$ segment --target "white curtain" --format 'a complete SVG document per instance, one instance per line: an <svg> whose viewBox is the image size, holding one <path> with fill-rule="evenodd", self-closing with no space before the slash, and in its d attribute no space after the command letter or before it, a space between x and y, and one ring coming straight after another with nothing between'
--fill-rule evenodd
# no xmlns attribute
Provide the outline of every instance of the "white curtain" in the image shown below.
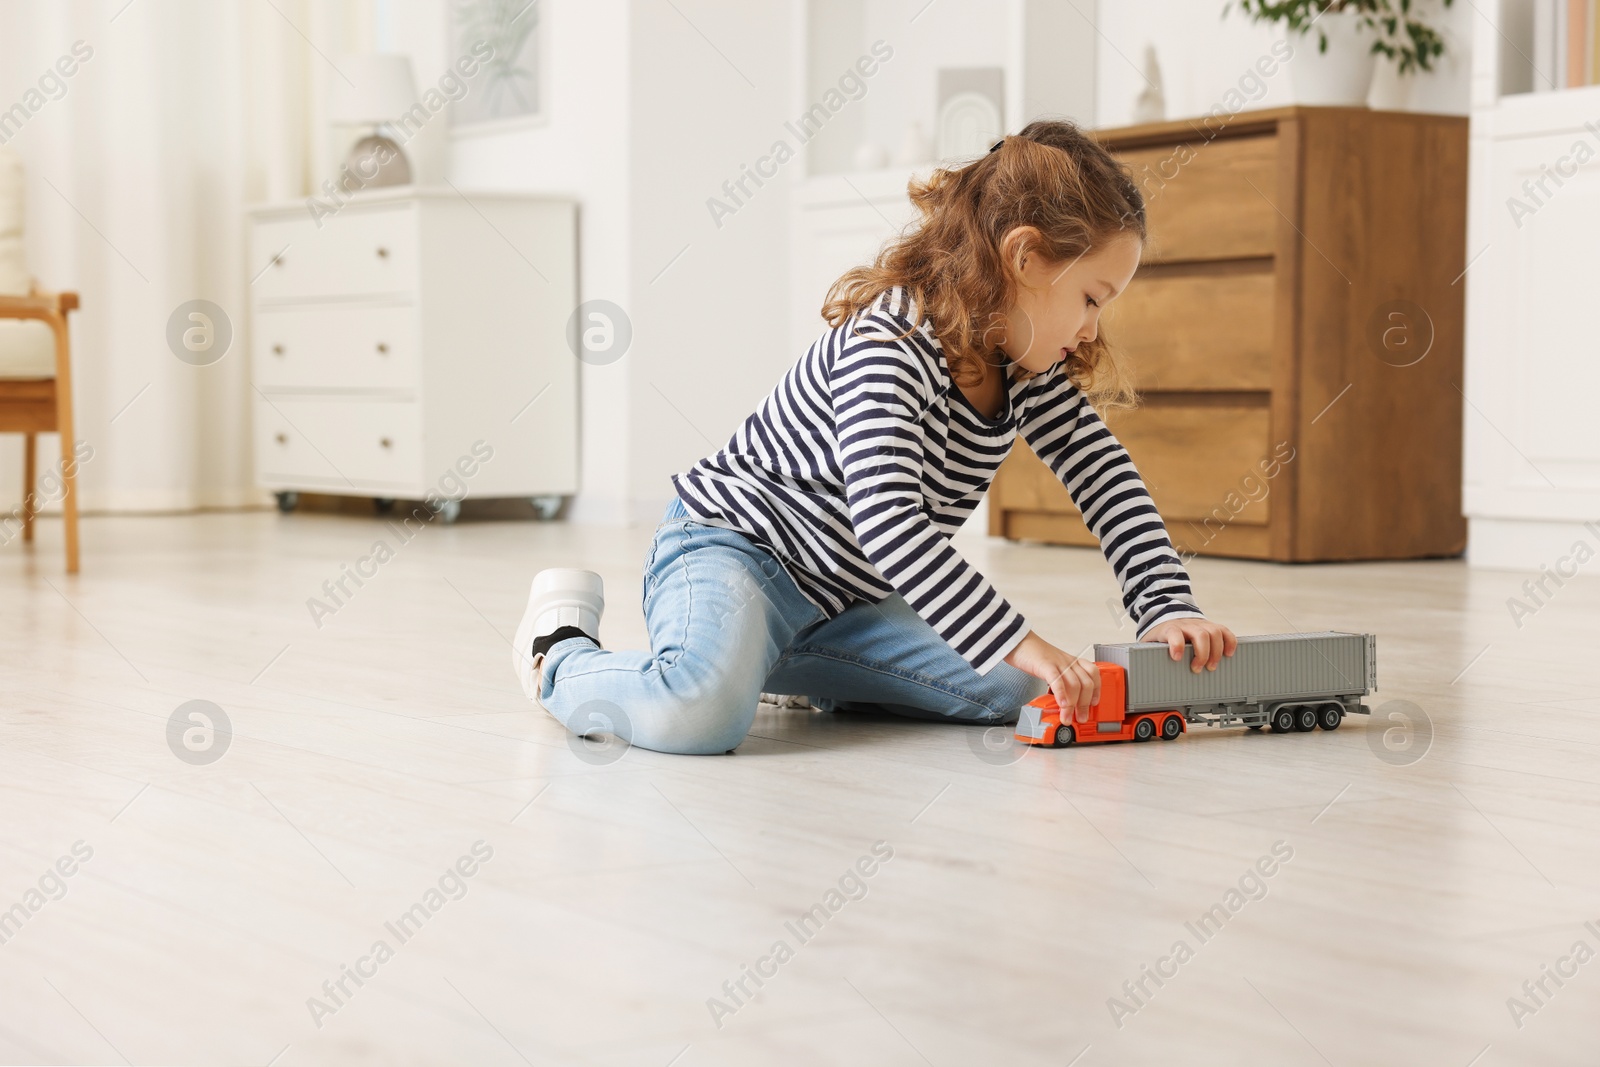
<svg viewBox="0 0 1600 1067"><path fill-rule="evenodd" d="M20 127L0 126L27 169L27 245L31 270L45 288L78 290L83 306L72 320L77 436L94 446L94 457L80 469L81 502L87 511L179 510L261 502L251 469L247 294L251 277L261 266L248 262L243 212L250 203L303 197L333 173L332 150L322 112L330 60L341 52L370 49L375 22L371 0L26 0L8 0L0 9L0 112L21 101L30 112ZM230 316L234 337L227 356L209 367L194 367L177 359L166 343L167 320L179 303L199 298L215 301ZM21 438L0 434L0 502L20 499ZM75 48L93 51L59 87L49 73ZM56 455L54 438L41 443L41 456Z"/></svg>

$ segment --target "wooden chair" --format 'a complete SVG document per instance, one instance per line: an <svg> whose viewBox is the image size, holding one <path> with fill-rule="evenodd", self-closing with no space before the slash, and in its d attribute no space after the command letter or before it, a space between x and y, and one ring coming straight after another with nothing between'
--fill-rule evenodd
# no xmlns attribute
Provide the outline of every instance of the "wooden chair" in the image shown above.
<svg viewBox="0 0 1600 1067"><path fill-rule="evenodd" d="M75 292L46 293L35 290L24 296L0 295L0 432L25 434L24 498L21 508L0 515L0 525L8 541L19 512L24 542L33 541L33 520L40 504L36 494L36 434L52 431L60 435L62 502L67 574L79 572L78 524L69 338L67 314L80 306Z"/></svg>

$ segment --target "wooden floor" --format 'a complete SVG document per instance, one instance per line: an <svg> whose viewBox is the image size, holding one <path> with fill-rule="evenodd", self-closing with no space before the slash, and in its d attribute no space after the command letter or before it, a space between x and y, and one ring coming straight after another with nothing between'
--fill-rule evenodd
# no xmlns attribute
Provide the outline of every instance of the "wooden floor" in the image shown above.
<svg viewBox="0 0 1600 1067"><path fill-rule="evenodd" d="M1383 734L1358 717L1336 732L1281 735L1202 730L1175 742L1038 752L988 746L980 729L765 708L733 757L676 757L579 743L527 704L509 670L507 647L534 571L550 564L599 569L611 594L602 635L608 647L643 645L639 575L651 532L505 521L428 526L406 544L375 517L227 513L85 521L82 576L62 574L58 523L44 522L38 547L0 549L0 910L1 1061L6 1063L628 1065L860 1064L1593 1065L1600 1006L1600 670L1600 581L1573 579L1519 627L1506 606L1527 576L1441 562L1292 568L1211 560L1192 564L1203 606L1241 633L1334 628L1378 633L1380 689L1371 706L1409 700L1415 727ZM1058 645L1131 639L1104 562L1091 551L1007 544L963 532L959 546ZM177 708L198 699L223 708L234 733L222 757L206 765L167 732ZM344 605L314 621L306 603L383 539L394 552Z"/></svg>

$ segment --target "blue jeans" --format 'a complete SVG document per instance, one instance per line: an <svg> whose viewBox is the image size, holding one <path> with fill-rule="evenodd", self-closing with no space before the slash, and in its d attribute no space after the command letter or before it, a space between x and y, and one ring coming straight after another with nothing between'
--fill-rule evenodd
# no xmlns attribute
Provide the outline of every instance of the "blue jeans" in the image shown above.
<svg viewBox="0 0 1600 1067"><path fill-rule="evenodd" d="M831 620L804 597L776 557L737 531L693 521L675 496L656 529L643 577L643 605L651 646L648 651L603 651L581 637L558 642L546 653L540 702L573 733L610 732L635 745L662 752L704 754L734 750L752 727L761 691L806 696L823 711L875 711L931 720L987 724L1015 722L1022 706L1046 692L1046 683L1004 662L981 676L896 594L876 603L856 602Z"/></svg>

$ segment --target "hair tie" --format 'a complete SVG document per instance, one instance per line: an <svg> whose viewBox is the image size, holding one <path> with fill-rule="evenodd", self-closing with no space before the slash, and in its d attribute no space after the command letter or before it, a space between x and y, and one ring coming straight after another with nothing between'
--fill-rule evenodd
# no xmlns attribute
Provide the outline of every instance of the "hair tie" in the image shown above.
<svg viewBox="0 0 1600 1067"><path fill-rule="evenodd" d="M1005 138L1003 137L998 141L988 150L991 154L992 153L998 150L1004 144Z"/></svg>

